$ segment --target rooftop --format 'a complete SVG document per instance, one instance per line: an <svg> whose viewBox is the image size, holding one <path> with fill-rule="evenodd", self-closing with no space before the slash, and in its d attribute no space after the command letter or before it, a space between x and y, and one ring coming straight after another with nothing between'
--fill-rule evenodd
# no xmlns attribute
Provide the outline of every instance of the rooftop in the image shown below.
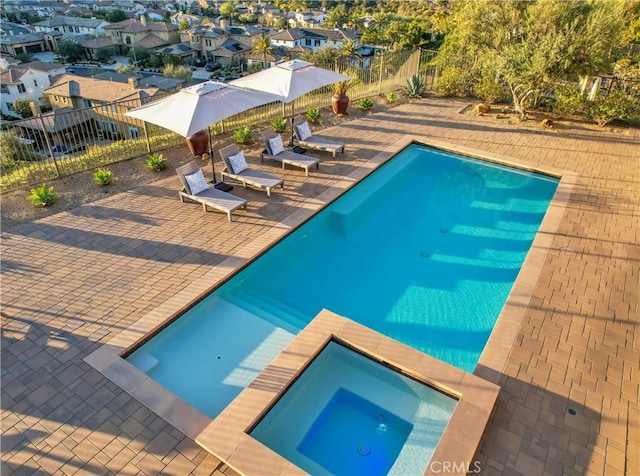
<svg viewBox="0 0 640 476"><path fill-rule="evenodd" d="M537 168L556 168L578 174L555 232L543 237L549 248L517 334L502 370L495 378L501 390L476 457L485 474L638 474L640 442L638 322L640 243L640 198L639 129L619 134L581 129L559 131L505 124L459 113L466 102L429 97L324 129L321 134L346 142L345 155L324 155L320 169L306 177L297 169L280 170L278 164L258 161L259 150L246 151L252 166L285 176L286 187L271 196L236 186L232 192L249 200L248 211L235 214L231 224L222 213L204 213L200 206L181 203L177 196L178 178L173 176L32 222L2 230L2 474L67 474L84 473L153 474L234 474L227 466L82 360L207 273L231 272L220 264L246 251L254 241L272 235L293 212L315 207L317 197L409 133L509 157ZM179 154L189 160L185 147Z"/></svg>

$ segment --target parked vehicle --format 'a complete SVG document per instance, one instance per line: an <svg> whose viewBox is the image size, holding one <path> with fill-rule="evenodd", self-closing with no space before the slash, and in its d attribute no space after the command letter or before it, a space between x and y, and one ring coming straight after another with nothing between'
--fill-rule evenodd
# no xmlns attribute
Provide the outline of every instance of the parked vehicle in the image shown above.
<svg viewBox="0 0 640 476"><path fill-rule="evenodd" d="M196 57L194 61L194 66L198 67L202 67L205 66L206 62L205 58L200 57Z"/></svg>
<svg viewBox="0 0 640 476"><path fill-rule="evenodd" d="M222 65L218 64L220 63L216 63L208 62L205 67L206 71L211 72L216 71L222 68Z"/></svg>

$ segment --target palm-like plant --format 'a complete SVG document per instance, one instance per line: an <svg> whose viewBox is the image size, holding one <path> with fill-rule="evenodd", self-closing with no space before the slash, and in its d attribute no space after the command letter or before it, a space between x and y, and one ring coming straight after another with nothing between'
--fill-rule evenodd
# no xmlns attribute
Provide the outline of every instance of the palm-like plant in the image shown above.
<svg viewBox="0 0 640 476"><path fill-rule="evenodd" d="M263 57L263 68L267 68L267 54L273 54L275 50L270 38L267 34L262 34L255 42L252 50L254 54L261 54Z"/></svg>

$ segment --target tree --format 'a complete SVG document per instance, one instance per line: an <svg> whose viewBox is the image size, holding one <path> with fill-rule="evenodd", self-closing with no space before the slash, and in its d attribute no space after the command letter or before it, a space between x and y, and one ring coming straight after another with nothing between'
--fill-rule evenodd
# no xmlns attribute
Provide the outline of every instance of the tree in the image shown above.
<svg viewBox="0 0 640 476"><path fill-rule="evenodd" d="M263 68L268 68L267 56L274 53L275 49L272 44L270 36L263 34L255 41L252 52L255 54L261 54L263 57Z"/></svg>
<svg viewBox="0 0 640 476"><path fill-rule="evenodd" d="M117 9L110 12L107 16L107 21L114 23L122 21L126 19L126 15L124 11L119 9Z"/></svg>
<svg viewBox="0 0 640 476"><path fill-rule="evenodd" d="M180 31L187 30L190 26L190 24L187 18L182 18L179 23L178 26L178 27Z"/></svg>
<svg viewBox="0 0 640 476"><path fill-rule="evenodd" d="M235 15L235 8L232 2L227 2L223 4L219 7L220 15L224 18L233 19Z"/></svg>
<svg viewBox="0 0 640 476"><path fill-rule="evenodd" d="M21 53L16 56L16 58L22 63L26 63L34 60L34 56L32 54L28 53Z"/></svg>
<svg viewBox="0 0 640 476"><path fill-rule="evenodd" d="M81 45L74 41L70 39L66 39L58 43L58 47L56 53L63 61L68 62L74 62L80 59L84 55L84 50Z"/></svg>
<svg viewBox="0 0 640 476"><path fill-rule="evenodd" d="M167 64L165 67L163 72L164 76L171 78L180 79L184 80L186 85L190 82L192 78L192 69L187 67L180 65Z"/></svg>
<svg viewBox="0 0 640 476"><path fill-rule="evenodd" d="M103 48L99 48L96 52L96 60L100 62L104 62L112 58L115 54L113 48L109 48L105 47Z"/></svg>
<svg viewBox="0 0 640 476"><path fill-rule="evenodd" d="M634 2L599 0L587 2L568 2L561 0L535 0L528 2L478 2L471 0L457 2L453 18L455 25L442 46L438 59L449 85L466 93L482 80L487 84L487 79L505 87L512 97L515 110L524 118L533 99L547 90L557 81L576 81L582 75L607 72L624 44L623 40Z"/></svg>
<svg viewBox="0 0 640 476"><path fill-rule="evenodd" d="M151 54L149 49L140 47L132 47L127 54L129 60L132 64L136 63L139 64L143 64L149 61Z"/></svg>
<svg viewBox="0 0 640 476"><path fill-rule="evenodd" d="M30 104L33 100L29 98L19 98L14 101L13 106L15 112L19 114L23 118L25 119L33 116L33 112L31 108Z"/></svg>

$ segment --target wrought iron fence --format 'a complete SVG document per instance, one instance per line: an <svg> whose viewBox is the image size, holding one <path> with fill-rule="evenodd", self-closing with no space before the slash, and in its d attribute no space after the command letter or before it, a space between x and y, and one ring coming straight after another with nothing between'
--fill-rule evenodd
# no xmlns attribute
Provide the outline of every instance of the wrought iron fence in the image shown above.
<svg viewBox="0 0 640 476"><path fill-rule="evenodd" d="M184 138L163 128L124 115L125 112L141 105L140 99L105 104L83 109L64 108L12 123L0 133L0 191L35 185L49 180L140 156L185 143ZM415 74L423 75L428 89L436 88L437 70L429 64L435 53L427 51L406 51L402 52L389 52L369 58L355 59L344 58L334 64L318 66L343 72L353 77L348 95L353 102L365 97L374 97L404 88L409 77ZM330 104L332 87L325 87L312 92L288 104L274 103L249 110L211 126L212 135L222 134L238 127L267 123L276 118L287 117L306 112L310 108L324 108ZM151 99L158 100L162 95Z"/></svg>

